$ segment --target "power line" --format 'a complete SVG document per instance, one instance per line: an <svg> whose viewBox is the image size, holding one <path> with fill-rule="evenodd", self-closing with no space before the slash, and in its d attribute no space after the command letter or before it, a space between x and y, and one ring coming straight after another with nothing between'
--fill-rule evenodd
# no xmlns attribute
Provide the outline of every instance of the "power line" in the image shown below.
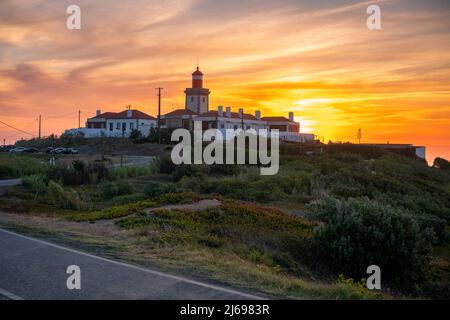
<svg viewBox="0 0 450 320"><path fill-rule="evenodd" d="M40 116L35 120L26 124L27 127L33 123L37 121L39 122L39 130L41 134L42 132L40 117L42 119L56 119L66 117L72 115L78 114L78 119L79 125L80 127L80 118L82 110L78 110L78 111L71 112L63 114L52 116ZM36 135L27 131L23 130L19 128L14 125L11 125L2 121L0 121L0 125L1 124L12 129L24 134L26 134L30 136L35 137ZM17 134L14 134L6 137L11 137L19 135Z"/></svg>
<svg viewBox="0 0 450 320"><path fill-rule="evenodd" d="M65 117L71 115L73 115L79 112L80 111L74 111L76 112L72 112L60 115L54 116L49 116L45 117L48 118L52 119Z"/></svg>
<svg viewBox="0 0 450 320"><path fill-rule="evenodd" d="M32 136L36 136L33 134L28 132L13 126L6 123L0 120L0 123L6 126L15 130L26 134Z"/></svg>

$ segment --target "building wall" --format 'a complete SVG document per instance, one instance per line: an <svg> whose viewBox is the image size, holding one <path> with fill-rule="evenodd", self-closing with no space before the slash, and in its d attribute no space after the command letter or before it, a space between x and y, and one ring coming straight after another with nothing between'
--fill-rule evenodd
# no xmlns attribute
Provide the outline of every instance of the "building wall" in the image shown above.
<svg viewBox="0 0 450 320"><path fill-rule="evenodd" d="M128 137L132 131L136 129L140 131L142 135L147 136L150 132L151 128L157 126L157 121L148 119L105 119L105 122L93 121L88 120L86 128L66 130L66 134L82 134L86 137L98 137L102 136L115 137L119 137L123 136Z"/></svg>
<svg viewBox="0 0 450 320"><path fill-rule="evenodd" d="M186 97L186 109L190 110L197 113L204 113L208 111L209 102L209 98L208 95L198 94L188 94L187 92Z"/></svg>
<svg viewBox="0 0 450 320"><path fill-rule="evenodd" d="M107 119L106 124L106 131L110 134L115 136L118 134L122 135L122 131L127 137L134 129L140 130L142 134L144 132L141 130L146 130L147 127L157 127L157 120L139 119Z"/></svg>

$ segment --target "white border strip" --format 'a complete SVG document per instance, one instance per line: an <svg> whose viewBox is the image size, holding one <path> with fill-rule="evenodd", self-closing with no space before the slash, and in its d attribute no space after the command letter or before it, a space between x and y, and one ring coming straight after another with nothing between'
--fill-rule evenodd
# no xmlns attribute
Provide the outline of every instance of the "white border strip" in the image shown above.
<svg viewBox="0 0 450 320"><path fill-rule="evenodd" d="M168 278L182 282L184 282L224 292L231 294L237 295L253 300L266 300L265 298L250 294L240 292L235 290L200 282L181 277L137 266L117 261L112 260L87 253L73 249L68 248L42 240L33 238L13 232L6 230L0 228L0 231L5 233L23 238L32 241L66 251L78 254L102 261L130 268L152 274ZM2 292L0 288L0 293Z"/></svg>

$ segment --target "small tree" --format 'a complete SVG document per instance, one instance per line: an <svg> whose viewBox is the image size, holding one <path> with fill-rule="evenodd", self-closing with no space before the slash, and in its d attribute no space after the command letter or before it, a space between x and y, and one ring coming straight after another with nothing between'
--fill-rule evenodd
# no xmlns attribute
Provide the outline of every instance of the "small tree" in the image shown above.
<svg viewBox="0 0 450 320"><path fill-rule="evenodd" d="M130 133L129 137L133 142L134 143L138 143L142 140L143 136L142 138L142 132L141 134L140 130L135 129Z"/></svg>

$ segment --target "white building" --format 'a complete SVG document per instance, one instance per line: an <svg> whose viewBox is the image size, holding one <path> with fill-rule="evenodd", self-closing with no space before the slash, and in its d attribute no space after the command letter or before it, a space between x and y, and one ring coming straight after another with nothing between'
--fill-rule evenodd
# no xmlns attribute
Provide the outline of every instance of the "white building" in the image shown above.
<svg viewBox="0 0 450 320"><path fill-rule="evenodd" d="M281 116L261 117L261 111L255 111L254 115L245 113L243 108L239 108L237 112L232 112L229 106L224 110L220 105L216 111L209 109L209 100L210 90L203 87L203 74L198 67L192 74L192 87L185 90L185 108L175 110L161 116L161 128L182 128L190 130L194 130L194 121L202 121L203 130L215 128L220 130L225 138L226 129L253 129L257 131L260 129L279 130L280 140L300 142L311 142L317 140L313 134L300 133L300 123L294 120L294 114L290 112L288 118ZM65 134L73 135L80 134L89 137L107 136L112 137L127 137L135 129L139 130L143 136L148 136L152 127L157 128L157 119L137 110L127 110L117 113L110 112L102 113L99 109L96 116L88 119L85 128L66 130Z"/></svg>
<svg viewBox="0 0 450 320"><path fill-rule="evenodd" d="M99 110L97 110L96 116L87 119L86 126L85 128L66 130L65 134L70 135L82 135L88 138L104 136L111 137L128 137L133 130L139 130L143 136L148 136L152 127L157 128L157 119L138 110L126 110L118 113L110 112L103 113Z"/></svg>
<svg viewBox="0 0 450 320"><path fill-rule="evenodd" d="M310 142L317 140L313 134L300 133L300 124L294 120L294 115L291 111L288 118L282 116L261 118L261 112L256 110L254 115L245 113L243 108L239 108L238 112L232 112L229 106L224 111L222 106L218 107L217 111L209 110L209 98L210 90L203 87L203 73L197 68L192 75L192 87L185 90L185 109L178 109L166 114L161 117L163 127L172 128L178 128L193 129L193 121L202 121L202 126L203 130L214 128L221 130L224 137L226 129L242 129L246 130L251 129L266 129L270 130L275 129L279 130L280 139L285 141Z"/></svg>

